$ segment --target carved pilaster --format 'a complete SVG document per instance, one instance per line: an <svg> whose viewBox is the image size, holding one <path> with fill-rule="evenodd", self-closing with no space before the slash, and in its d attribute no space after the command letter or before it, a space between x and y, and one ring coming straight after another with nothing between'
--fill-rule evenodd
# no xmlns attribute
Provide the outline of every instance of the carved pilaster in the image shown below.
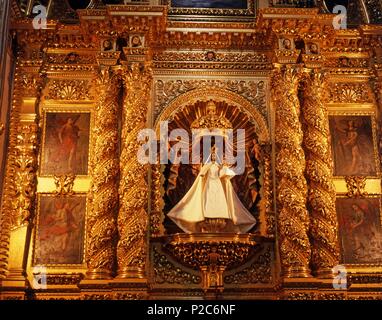
<svg viewBox="0 0 382 320"><path fill-rule="evenodd" d="M36 104L40 93L41 85L41 79L38 74L29 72L20 68L19 60L17 67L14 86L13 103L10 118L10 122L9 143L7 153L7 159L5 172L3 204L0 226L0 277L4 277L9 270L8 278L15 278L23 279L24 257L24 250L28 250L28 226L33 217L35 204L37 157L37 140L38 132L37 117L35 113ZM12 260L12 265L8 265L8 260ZM8 258L12 255L12 259Z"/></svg>
<svg viewBox="0 0 382 320"><path fill-rule="evenodd" d="M329 129L327 110L322 98L323 82L323 74L316 71L312 74L307 74L304 79L303 102L302 111L305 128L304 133L304 144L306 159L306 176L309 188L308 193L308 207L310 214L310 229L309 233L312 245L312 265L317 275L323 277L331 277L333 267L339 264L339 248L337 231L338 226L335 206L336 194L335 188L332 180L333 176L332 161L330 148Z"/></svg>
<svg viewBox="0 0 382 320"><path fill-rule="evenodd" d="M161 164L157 164L152 167L152 175L151 173L152 181L152 197L151 212L150 217L151 215L150 228L151 236L155 237L156 236L160 236L164 235L164 230L163 223L164 217L162 211L164 205L162 195L162 191L163 179Z"/></svg>
<svg viewBox="0 0 382 320"><path fill-rule="evenodd" d="M118 278L145 278L145 272L147 251L148 211L148 186L147 181L148 169L148 165L143 165L138 162L137 155L140 145L137 139L139 131L146 127L148 104L151 91L152 79L152 73L150 65L142 65L138 63L133 63L130 68L126 68L124 75L125 96L123 110L122 147L122 151L120 159L121 178L119 187L120 203L118 222L119 240L117 248L118 266Z"/></svg>
<svg viewBox="0 0 382 320"><path fill-rule="evenodd" d="M96 86L98 101L95 110L95 125L93 131L94 141L94 148L91 171L92 177L92 182L89 197L89 213L87 223L87 250L86 259L88 267L87 277L91 279L105 279L111 277L112 270L114 263L114 241L117 230L116 219L116 214L118 206L118 184L119 174L118 133L118 93L120 88L118 76L112 73L108 68L104 68L100 73L96 81Z"/></svg>
<svg viewBox="0 0 382 320"><path fill-rule="evenodd" d="M306 208L307 186L304 175L305 165L305 158L302 146L303 135L300 120L300 106L298 97L299 71L293 66L281 67L277 65L274 73L272 87L272 94L276 117L276 126L275 137L277 150L276 159L277 189L278 231L281 261L283 276L287 278L309 277L310 245L307 233L309 226L309 216Z"/></svg>

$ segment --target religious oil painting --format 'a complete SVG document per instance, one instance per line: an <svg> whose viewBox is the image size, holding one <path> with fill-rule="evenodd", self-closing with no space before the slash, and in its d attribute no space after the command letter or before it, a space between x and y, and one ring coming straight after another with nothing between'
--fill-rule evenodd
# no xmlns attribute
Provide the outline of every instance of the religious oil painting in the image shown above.
<svg viewBox="0 0 382 320"><path fill-rule="evenodd" d="M337 209L342 257L342 263L351 264L375 264L382 263L382 236L380 214L380 206L379 199L375 198L356 199L346 198L339 198L336 205Z"/></svg>
<svg viewBox="0 0 382 320"><path fill-rule="evenodd" d="M330 116L330 129L332 140L332 145L334 164L334 172L336 176L374 176L377 174L376 169L376 163L373 140L372 120L370 116Z"/></svg>
<svg viewBox="0 0 382 320"><path fill-rule="evenodd" d="M35 243L35 255L34 263L41 265L72 264L82 264L83 260L84 246L85 214L86 210L86 197L81 195L71 196L63 196L59 197L43 195L39 197L39 212L36 238Z"/></svg>
<svg viewBox="0 0 382 320"><path fill-rule="evenodd" d="M41 168L41 175L60 175L65 174L84 175L88 174L89 141L90 129L90 112L84 113L50 112L46 112L44 137L43 154Z"/></svg>
<svg viewBox="0 0 382 320"><path fill-rule="evenodd" d="M248 3L247 5L248 0L196 0L171 0L171 6L173 7L192 8L208 8L231 9L247 9L248 5Z"/></svg>

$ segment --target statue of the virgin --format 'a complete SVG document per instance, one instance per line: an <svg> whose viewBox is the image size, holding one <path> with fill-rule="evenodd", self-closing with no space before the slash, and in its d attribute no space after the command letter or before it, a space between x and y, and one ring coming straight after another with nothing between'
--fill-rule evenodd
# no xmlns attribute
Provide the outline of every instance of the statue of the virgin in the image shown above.
<svg viewBox="0 0 382 320"><path fill-rule="evenodd" d="M221 162L217 155L215 147L213 147L210 156L202 167L192 186L186 194L181 200L167 215L186 233L199 232L225 232L246 233L255 226L256 220L241 202L234 190L230 180L235 174L229 167Z"/></svg>

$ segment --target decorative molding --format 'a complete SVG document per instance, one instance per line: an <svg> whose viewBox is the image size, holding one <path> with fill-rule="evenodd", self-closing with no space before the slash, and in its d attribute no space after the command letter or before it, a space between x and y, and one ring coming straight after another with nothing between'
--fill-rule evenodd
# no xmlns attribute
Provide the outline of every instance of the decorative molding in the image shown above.
<svg viewBox="0 0 382 320"><path fill-rule="evenodd" d="M84 275L80 273L78 274L47 274L46 277L47 285L78 285L84 277Z"/></svg>

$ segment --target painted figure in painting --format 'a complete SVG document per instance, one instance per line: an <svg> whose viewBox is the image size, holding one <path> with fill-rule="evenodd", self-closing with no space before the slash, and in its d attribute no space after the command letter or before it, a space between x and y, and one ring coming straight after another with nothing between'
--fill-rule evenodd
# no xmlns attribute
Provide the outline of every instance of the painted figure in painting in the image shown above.
<svg viewBox="0 0 382 320"><path fill-rule="evenodd" d="M218 159L215 148L213 148L209 158L202 167L195 181L190 189L178 204L169 212L168 216L185 232L232 232L243 233L247 232L254 227L256 220L244 206L234 191L230 180L235 174L230 168Z"/></svg>
<svg viewBox="0 0 382 320"><path fill-rule="evenodd" d="M87 174L87 166L89 142L90 120L89 114L70 114L60 113L54 114L48 114L46 120L45 149L44 161L42 165L42 170L44 174L83 174Z"/></svg>
<svg viewBox="0 0 382 320"><path fill-rule="evenodd" d="M77 202L72 208L68 202L65 203L55 202L55 209L57 210L50 215L44 220L40 222L42 227L43 227L43 231L40 236L40 240L44 240L51 239L51 245L53 245L55 249L59 249L64 252L67 250L70 237L73 231L79 228L78 227L73 216L73 211L78 204Z"/></svg>
<svg viewBox="0 0 382 320"><path fill-rule="evenodd" d="M382 261L382 236L378 211L378 199L368 200L339 199L337 207L339 212L339 216L340 232L342 240L343 254L344 263L378 263Z"/></svg>
<svg viewBox="0 0 382 320"><path fill-rule="evenodd" d="M50 198L44 198L42 202L38 229L37 254L37 259L39 263L57 264L62 263L81 263L82 240L84 209L84 200L71 198L74 201Z"/></svg>
<svg viewBox="0 0 382 320"><path fill-rule="evenodd" d="M345 148L349 148L351 152L351 160L350 171L353 172L357 170L357 168L362 166L362 159L360 151L359 143L359 135L357 129L353 120L349 120L347 125L349 126L345 129L341 129L340 127L335 128L339 131L345 134L345 138L341 141L342 146Z"/></svg>
<svg viewBox="0 0 382 320"><path fill-rule="evenodd" d="M375 165L373 147L373 142L370 117L336 117L331 119L331 128L333 143L335 166L335 175L375 175Z"/></svg>
<svg viewBox="0 0 382 320"><path fill-rule="evenodd" d="M58 135L61 146L61 153L58 154L58 157L62 159L67 160L67 166L70 172L74 171L73 170L73 160L75 160L80 129L75 123L75 122L72 118L68 118L67 122L63 125L59 131Z"/></svg>

